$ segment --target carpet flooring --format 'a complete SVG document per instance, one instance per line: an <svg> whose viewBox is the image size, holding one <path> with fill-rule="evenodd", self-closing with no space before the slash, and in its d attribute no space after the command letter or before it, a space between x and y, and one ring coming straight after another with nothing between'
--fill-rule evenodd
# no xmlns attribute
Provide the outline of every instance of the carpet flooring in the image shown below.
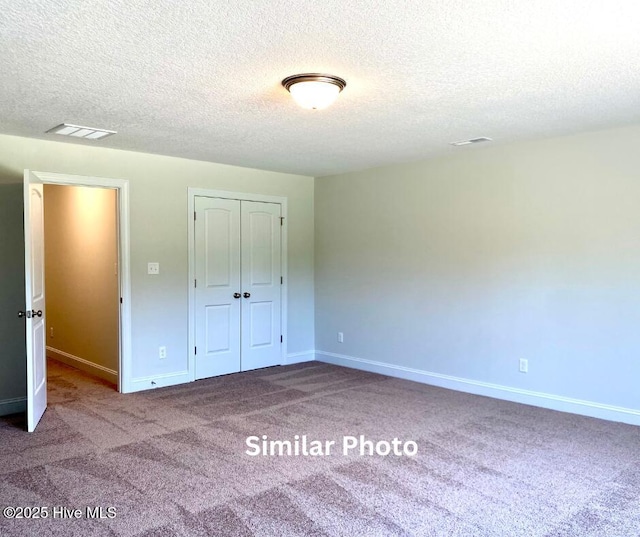
<svg viewBox="0 0 640 537"><path fill-rule="evenodd" d="M0 418L0 507L48 507L48 519L9 519L0 515L0 536L128 536L151 537L188 536L306 536L635 537L640 535L640 428L485 398L315 362L243 373L123 396L107 384L60 363L49 362L49 407L35 433L24 433L22 416ZM249 456L246 437L271 440L294 440L296 434L311 440L336 441L329 456ZM342 453L343 438L361 436L376 442L397 439L417 442L416 456ZM72 509L79 509L80 519L69 518Z"/></svg>

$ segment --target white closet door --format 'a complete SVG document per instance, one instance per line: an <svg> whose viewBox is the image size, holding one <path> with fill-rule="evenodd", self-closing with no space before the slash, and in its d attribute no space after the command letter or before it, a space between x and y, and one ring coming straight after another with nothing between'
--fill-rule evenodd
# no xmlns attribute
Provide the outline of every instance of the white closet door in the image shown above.
<svg viewBox="0 0 640 537"><path fill-rule="evenodd" d="M243 371L281 364L281 208L280 204L242 201L241 225L242 275L242 346L241 367Z"/></svg>
<svg viewBox="0 0 640 537"><path fill-rule="evenodd" d="M240 201L201 197L196 197L195 202L196 211L195 230L195 259L196 271L195 294L196 344L195 377L199 379L240 371L240 312L241 308L240 233Z"/></svg>

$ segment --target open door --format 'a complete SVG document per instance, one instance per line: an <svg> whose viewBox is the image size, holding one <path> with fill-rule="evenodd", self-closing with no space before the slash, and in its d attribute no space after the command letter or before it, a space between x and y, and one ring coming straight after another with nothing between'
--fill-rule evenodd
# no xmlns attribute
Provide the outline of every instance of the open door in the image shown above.
<svg viewBox="0 0 640 537"><path fill-rule="evenodd" d="M28 170L24 171L24 214L26 307L25 311L26 321L27 379L27 430L33 432L45 411L47 406L47 381L45 342L45 307L44 234L44 212L43 183L37 176Z"/></svg>

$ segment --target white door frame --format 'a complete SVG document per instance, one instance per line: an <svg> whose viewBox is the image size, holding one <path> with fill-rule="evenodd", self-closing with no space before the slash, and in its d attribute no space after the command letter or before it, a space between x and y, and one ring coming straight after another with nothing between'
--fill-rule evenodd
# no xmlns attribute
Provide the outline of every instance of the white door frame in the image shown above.
<svg viewBox="0 0 640 537"><path fill-rule="evenodd" d="M118 391L124 393L132 392L130 384L132 375L131 332L131 287L130 262L129 180L98 177L81 176L46 172L32 172L44 184L116 189L117 194L118 216L119 289L121 302L120 307L120 349L118 379Z"/></svg>
<svg viewBox="0 0 640 537"><path fill-rule="evenodd" d="M194 224L195 208L195 198L199 196L206 197L259 202L276 203L281 205L281 216L284 220L281 229L281 269L283 280L281 287L281 328L283 339L281 347L281 365L286 364L288 337L288 323L287 298L288 294L287 249L287 198L285 197L218 190L213 190L188 187L188 258L189 269L188 292L188 324L189 328L188 343L188 364L190 381L195 381L195 348L196 344L195 329L195 289L194 285L195 277L195 228Z"/></svg>

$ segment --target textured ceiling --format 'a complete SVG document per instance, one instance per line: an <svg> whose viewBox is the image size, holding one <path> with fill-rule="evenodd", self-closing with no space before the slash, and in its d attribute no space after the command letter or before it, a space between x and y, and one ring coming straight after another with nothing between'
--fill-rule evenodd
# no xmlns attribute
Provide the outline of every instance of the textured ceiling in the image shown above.
<svg viewBox="0 0 640 537"><path fill-rule="evenodd" d="M475 147L452 148L447 142L486 135L502 143L640 122L640 4L635 0L325 0L321 1L249 0L0 0L0 132L24 136L66 140L43 132L62 122L114 129L118 134L99 142L75 142L317 176L414 160ZM334 106L320 112L298 108L279 82L288 75L309 71L335 73L349 83Z"/></svg>

